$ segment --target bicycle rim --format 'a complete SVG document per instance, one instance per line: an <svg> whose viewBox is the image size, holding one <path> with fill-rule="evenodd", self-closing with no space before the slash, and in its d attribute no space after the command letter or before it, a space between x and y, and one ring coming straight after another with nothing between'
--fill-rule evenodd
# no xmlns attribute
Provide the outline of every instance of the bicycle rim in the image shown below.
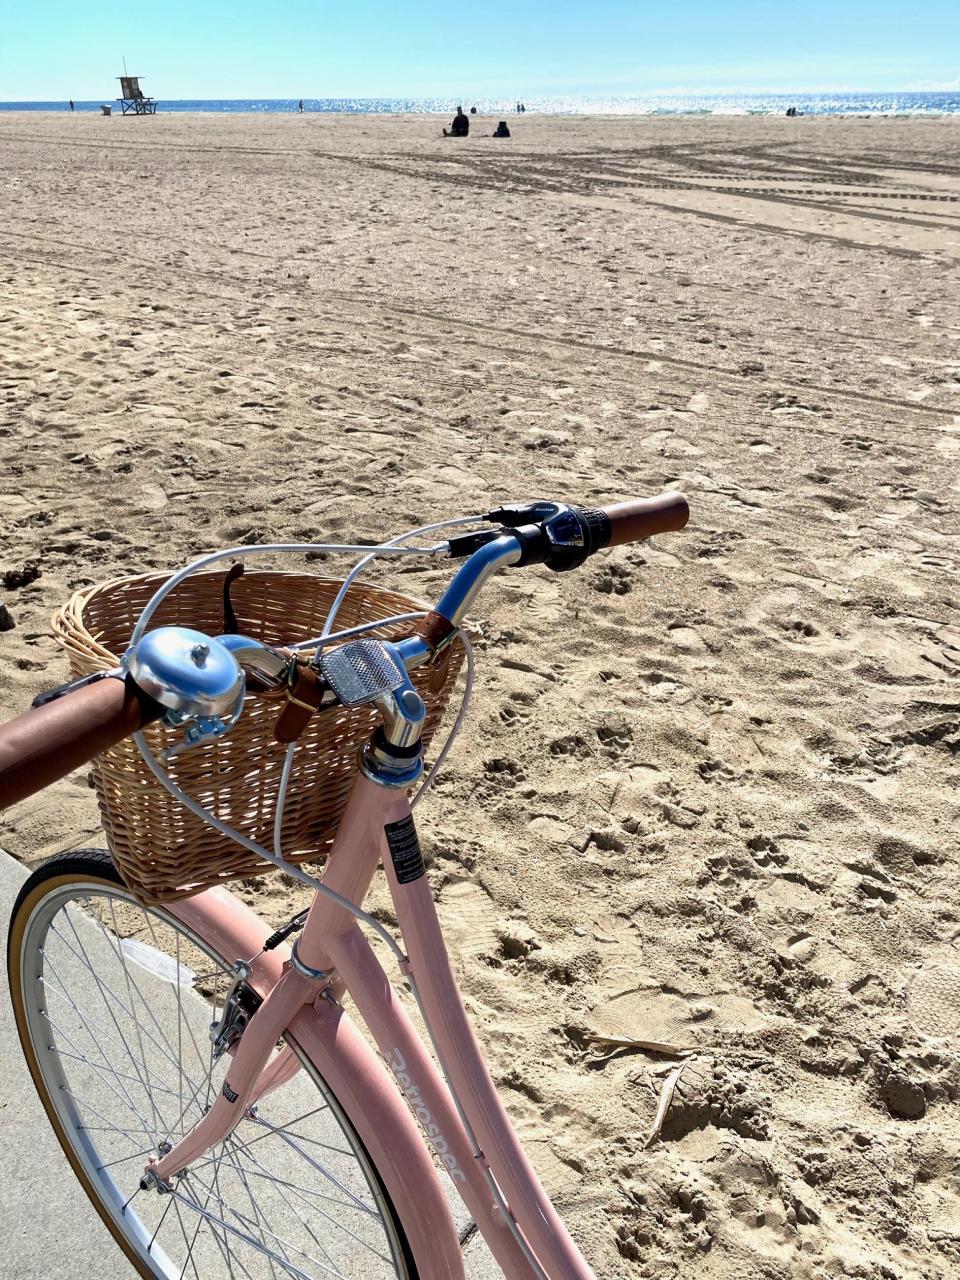
<svg viewBox="0 0 960 1280"><path fill-rule="evenodd" d="M22 892L11 926L10 980L21 1040L43 1103L75 1171L100 1214L142 1276L164 1279L323 1280L328 1277L362 1277L366 1280L415 1280L396 1215L360 1141L326 1084L292 1042L302 1067L293 1080L264 1099L224 1143L193 1164L166 1195L139 1187L145 1163L193 1126L220 1092L231 1057L214 1058L208 1027L218 1019L232 976L223 958L161 908L145 908L93 862L64 875L35 873Z"/></svg>

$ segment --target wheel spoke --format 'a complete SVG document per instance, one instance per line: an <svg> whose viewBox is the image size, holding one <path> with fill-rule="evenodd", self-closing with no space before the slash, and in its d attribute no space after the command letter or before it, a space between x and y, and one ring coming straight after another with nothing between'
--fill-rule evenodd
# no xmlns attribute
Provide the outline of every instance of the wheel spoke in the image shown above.
<svg viewBox="0 0 960 1280"><path fill-rule="evenodd" d="M238 1142L234 1136L234 1149L238 1152L244 1152L257 1143L276 1135L276 1131L273 1127L265 1126L267 1131L243 1143ZM313 1116L329 1109L325 1103L323 1106L315 1108L294 1120L290 1124L298 1124ZM205 1164L213 1163L212 1159L204 1159L191 1166L195 1171L203 1168ZM264 1126L264 1123L259 1115L252 1115L246 1118L251 1123L258 1123ZM350 1152L339 1148L329 1147L328 1149L347 1156L351 1154ZM316 1145L325 1145L321 1142Z"/></svg>
<svg viewBox="0 0 960 1280"><path fill-rule="evenodd" d="M177 1203L171 1198L164 1209L156 1228L148 1244L147 1249L148 1254L152 1250L154 1243L164 1223L171 1208Z"/></svg>
<svg viewBox="0 0 960 1280"><path fill-rule="evenodd" d="M77 932L70 912L66 910L64 914L76 941L82 953L84 966L92 976L95 982L135 1072L139 1075L139 1065L120 1026L113 1009L107 998L104 985L97 971L91 963ZM141 1079L142 1087L147 1088L146 1082Z"/></svg>
<svg viewBox="0 0 960 1280"><path fill-rule="evenodd" d="M180 1111L181 1118L184 1114L183 1091L184 1078L182 1034L183 1018L181 989L178 984L177 991L177 1005L178 1009L177 1030L178 1095ZM176 963L178 973L180 969L180 934L176 933ZM152 923L150 921L151 934L155 936Z"/></svg>
<svg viewBox="0 0 960 1280"><path fill-rule="evenodd" d="M97 1166L99 1170L105 1170L117 1165L133 1159L139 1156L143 1156L148 1154L155 1155L155 1148L149 1147L121 1157L115 1160Z"/></svg>
<svg viewBox="0 0 960 1280"><path fill-rule="evenodd" d="M258 1169L248 1170L253 1176L269 1182L277 1188L277 1193L286 1203L290 1203L285 1192L280 1188L288 1188L294 1199L302 1201L310 1210L325 1219L357 1244L361 1245L383 1261L390 1261L372 1248L368 1243L310 1199L310 1195L330 1201L330 1197L322 1197L316 1191L307 1193L282 1179ZM340 1208L347 1207L333 1200Z"/></svg>
<svg viewBox="0 0 960 1280"><path fill-rule="evenodd" d="M318 1172L347 1196L354 1206L363 1212L375 1216L372 1211L335 1177L326 1167L322 1165L302 1149L292 1137L281 1128L270 1125L268 1121L258 1116L261 1123L268 1125L277 1136L301 1156L304 1161Z"/></svg>
<svg viewBox="0 0 960 1280"><path fill-rule="evenodd" d="M109 1076L104 1076L104 1081L122 1104L126 1107L141 1125L141 1137L145 1136L154 1139L155 1135L146 1124L136 1107L118 1090ZM80 1100L65 1084L60 1088L79 1104ZM91 1111L101 1119L105 1119L91 1104L81 1104Z"/></svg>
<svg viewBox="0 0 960 1280"><path fill-rule="evenodd" d="M138 987L131 977L119 940L119 928L117 924L114 902L110 899L110 908L113 925L113 932L103 929L108 941L114 948L114 952L120 958L130 1007L135 1011L134 989L140 994L141 1002L147 1007ZM158 1132L165 1130L166 1126L161 1117L153 1091L149 1084L149 1073L140 1022L140 1018L134 1018L134 1027L144 1073L147 1078L147 1086Z"/></svg>
<svg viewBox="0 0 960 1280"><path fill-rule="evenodd" d="M296 1213L289 1201L281 1190L280 1197L284 1202L292 1211L291 1215L294 1219L298 1219L308 1234L320 1250L330 1261L332 1265L335 1265L334 1260L315 1234L304 1217ZM249 1184L245 1183L249 1190Z"/></svg>
<svg viewBox="0 0 960 1280"><path fill-rule="evenodd" d="M99 1119L104 1121L105 1131L116 1132L127 1136L130 1141L141 1141L144 1136L148 1137L152 1136L137 1114L141 1127L139 1131L131 1131L112 1125L92 1103L83 1099L66 1084L61 1084L58 1089L75 1103L77 1108L90 1112ZM90 1132L94 1131L84 1123L77 1123L76 1128L81 1131Z"/></svg>
<svg viewBox="0 0 960 1280"><path fill-rule="evenodd" d="M74 1061L80 1062L96 1070L101 1070L98 1064L93 1062L83 1054L75 1054L67 1053L62 1048L58 1050L61 1057ZM137 1078L126 1074L112 1068L112 1078L118 1081L138 1083ZM155 1082L153 1089L173 1097L176 1096L173 1090L164 1085ZM70 1037L55 1024L51 1022L51 1027L72 1045L73 1043Z"/></svg>
<svg viewBox="0 0 960 1280"><path fill-rule="evenodd" d="M52 926L50 932L56 935L72 955L76 958L94 979L106 1002L106 997L104 992L108 992L118 1009L128 1018L134 1019L136 1015L127 1007L116 993L104 983L87 959L81 957L70 944L68 940ZM152 1040L149 1031L145 1029L144 1033L147 1037L161 1053L167 1052L157 1042ZM171 1055L168 1059L171 1066L176 1067L177 1063ZM108 1012L111 1012L111 1019L114 1020L109 1003L107 1003Z"/></svg>
<svg viewBox="0 0 960 1280"><path fill-rule="evenodd" d="M284 1261L269 1253L269 1247L259 1243L245 1231L240 1231L222 1218L215 1218L204 1208L195 1204L197 1211L206 1219L212 1219L227 1230L238 1235L259 1252L273 1257L278 1264L290 1274L306 1280L312 1280L308 1273L303 1272L292 1264ZM294 1245L292 1250L311 1264L320 1268L323 1273L344 1280L342 1271L327 1266ZM213 1195L229 1214L233 1217L245 1228L249 1228L250 1220L234 1206L228 1205L217 1197ZM264 1234L278 1241L284 1243L272 1232L264 1228ZM178 1191L174 1190L171 1194L175 1195L178 1199L183 1199Z"/></svg>
<svg viewBox="0 0 960 1280"><path fill-rule="evenodd" d="M184 1200L178 1192L171 1193L175 1201L175 1207L184 1243L187 1247L186 1260L181 1270L179 1280L183 1280L188 1264L192 1269L196 1280L200 1280L193 1257L193 1250L202 1222L202 1218L198 1218L197 1224L194 1230L192 1238L189 1238L180 1209L180 1203ZM201 1208L200 1213L204 1213Z"/></svg>
<svg viewBox="0 0 960 1280"><path fill-rule="evenodd" d="M251 1190L228 1140L225 1146L225 1153L235 1171L243 1183L246 1194L250 1204L251 1210L259 1225L262 1221L262 1216ZM213 1182L218 1195L220 1194L219 1167L214 1172ZM272 1259L268 1258L272 1279L276 1280L276 1272ZM285 1260L290 1261L286 1251L282 1250ZM261 1230L260 1235L263 1241L263 1234Z"/></svg>
<svg viewBox="0 0 960 1280"><path fill-rule="evenodd" d="M83 1028L87 1033L98 1052L109 1066L103 1045L109 1040L109 1034L105 1028L82 1011L66 989L60 976L51 964L50 966L51 976L56 979L57 986L44 979L44 995L51 995L68 1007L78 1017Z"/></svg>
<svg viewBox="0 0 960 1280"><path fill-rule="evenodd" d="M108 1032L102 1031L100 1040L95 1042L100 1053L104 1057L105 1068L118 1078L116 1070L111 1064L104 1050L104 1044L108 1042ZM121 1086L122 1093L131 1111L141 1119L139 1110L125 1087ZM41 1011L46 1022L56 1031L57 1027L50 1016L48 1007ZM75 1004L64 986L63 991L65 1002L75 1008ZM93 1039L93 1033L90 1029L88 1020L81 1015L81 1022L88 1033ZM44 986L44 993L52 992L57 994L57 988L46 982ZM64 1030L59 1031L79 1053L80 1050ZM63 981L57 972L53 970L53 975L59 983Z"/></svg>
<svg viewBox="0 0 960 1280"><path fill-rule="evenodd" d="M192 1093L186 1108L182 1108L173 1126L165 1124L161 1131L167 1136L180 1136L185 1130L183 1123L185 1113L193 1104L202 1090L206 1089L206 1098L201 1113L208 1108L211 1090L209 1071L213 1067L212 1049L209 1063L204 1062L191 1028L188 1023L188 1029L199 1059L208 1072L194 1087L191 1079ZM94 970L84 950L84 956L80 957L70 944L59 932L52 928L50 932L55 932L64 944L70 951L83 965L86 970L93 975L101 994L108 992L113 1000L121 1011L134 1022L138 1029L138 1035L142 1034L133 1007L129 1008L116 993ZM182 1071L182 1062L178 1061L168 1052L166 1047L159 1044L147 1029L146 1036L167 1060L170 1064L178 1069L178 1076ZM120 1029L113 1011L108 1003L108 1011L127 1052L136 1071L136 1061ZM54 969L54 975L60 983L64 985L59 973ZM70 999L69 994L64 986L64 995L66 999ZM141 993L140 998L145 1007L148 1007ZM137 1111L131 1100L131 1110ZM72 930L76 937L76 929ZM164 1041L169 1044L164 1035ZM131 1000L131 1007L135 1003Z"/></svg>

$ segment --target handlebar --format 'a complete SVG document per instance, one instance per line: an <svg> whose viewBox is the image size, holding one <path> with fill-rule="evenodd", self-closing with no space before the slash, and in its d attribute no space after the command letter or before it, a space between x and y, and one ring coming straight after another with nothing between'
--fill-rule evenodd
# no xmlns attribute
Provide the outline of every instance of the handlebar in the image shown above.
<svg viewBox="0 0 960 1280"><path fill-rule="evenodd" d="M166 710L139 690L130 677L109 676L78 688L67 695L28 710L0 728L0 811L51 784L163 715Z"/></svg>
<svg viewBox="0 0 960 1280"><path fill-rule="evenodd" d="M612 533L606 546L614 547L643 540L662 533L680 531L686 526L689 516L689 509L685 496L676 492L668 492L652 498L639 499L621 503L602 509Z"/></svg>
<svg viewBox="0 0 960 1280"><path fill-rule="evenodd" d="M557 572L573 570L600 550L642 540L664 532L678 531L686 525L690 513L684 495L669 491L653 498L635 500L602 509L592 509L542 502L499 508L489 513L486 519L499 521L504 527L451 540L451 553L470 556L432 612L458 627L486 579L498 568L513 565L543 564Z"/></svg>
<svg viewBox="0 0 960 1280"><path fill-rule="evenodd" d="M622 503L603 509L587 509L546 502L499 508L486 517L502 527L449 541L450 556L469 555L436 605L411 636L396 645L397 656L409 670L435 658L453 636L488 577L503 566L539 563L558 571L573 569L602 548L619 546L685 527L689 514L685 498L680 493L666 493L655 497ZM167 713L167 709L140 689L129 674L124 677L107 673L29 711L0 727L0 810L31 795ZM280 652L241 637L226 637L235 657L268 685L277 676L275 659L282 659ZM270 656L267 673L256 657L261 649Z"/></svg>

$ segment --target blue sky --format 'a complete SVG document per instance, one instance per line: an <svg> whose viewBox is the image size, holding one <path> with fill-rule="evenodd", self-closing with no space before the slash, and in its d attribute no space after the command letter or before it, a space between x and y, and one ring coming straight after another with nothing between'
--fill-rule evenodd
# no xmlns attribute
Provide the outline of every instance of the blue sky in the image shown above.
<svg viewBox="0 0 960 1280"><path fill-rule="evenodd" d="M124 55L130 72L145 76L145 89L161 99L227 97L521 96L695 91L960 88L960 0L710 0L447 0L229 0L0 0L0 101L112 98Z"/></svg>

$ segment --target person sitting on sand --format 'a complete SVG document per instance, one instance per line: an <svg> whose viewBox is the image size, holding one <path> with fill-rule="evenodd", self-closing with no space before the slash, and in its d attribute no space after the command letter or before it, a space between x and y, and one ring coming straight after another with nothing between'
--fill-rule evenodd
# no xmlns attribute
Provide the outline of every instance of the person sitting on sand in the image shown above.
<svg viewBox="0 0 960 1280"><path fill-rule="evenodd" d="M508 138L511 136L510 131L505 120L500 120L498 126L492 136L496 138Z"/></svg>
<svg viewBox="0 0 960 1280"><path fill-rule="evenodd" d="M452 122L450 130L443 129L443 135L446 137L466 137L469 133L469 118L463 111L462 106L458 106L457 113Z"/></svg>

